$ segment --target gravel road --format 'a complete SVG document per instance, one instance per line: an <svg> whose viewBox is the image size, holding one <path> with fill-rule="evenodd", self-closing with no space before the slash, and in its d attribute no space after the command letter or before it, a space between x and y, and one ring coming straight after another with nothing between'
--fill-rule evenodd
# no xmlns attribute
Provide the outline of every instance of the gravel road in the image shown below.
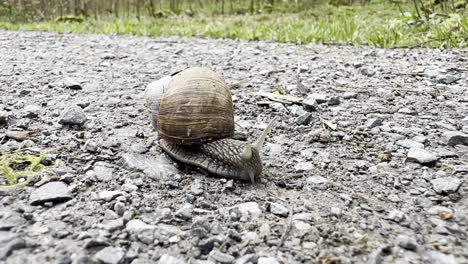
<svg viewBox="0 0 468 264"><path fill-rule="evenodd" d="M0 147L3 158L20 149L24 152L45 154L45 167L28 186L12 191L0 191L0 263L110 263L204 263L268 264L285 263L468 263L468 50L438 50L430 49L388 50L364 47L315 45L303 46L263 42L245 42L191 38L155 38L0 31ZM269 135L263 152L264 174L261 183L253 184L217 178L171 160L161 149L145 108L144 91L148 84L183 66L207 66L223 76L232 89L237 126L237 137L253 142L271 118L278 116L279 120ZM263 96L279 90L295 98L278 102Z"/></svg>

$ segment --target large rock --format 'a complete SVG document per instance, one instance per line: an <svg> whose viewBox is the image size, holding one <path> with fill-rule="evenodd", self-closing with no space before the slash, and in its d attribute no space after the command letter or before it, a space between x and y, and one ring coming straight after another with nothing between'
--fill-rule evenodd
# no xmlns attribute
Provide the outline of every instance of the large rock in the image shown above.
<svg viewBox="0 0 468 264"><path fill-rule="evenodd" d="M63 111L60 117L59 123L63 125L75 125L82 126L86 121L86 116L81 108L77 106L71 106Z"/></svg>
<svg viewBox="0 0 468 264"><path fill-rule="evenodd" d="M410 161L417 162L423 164L431 163L436 161L440 158L434 154L424 149L414 148L413 148L408 151L407 158L407 160Z"/></svg>
<svg viewBox="0 0 468 264"><path fill-rule="evenodd" d="M462 133L464 132L454 131L448 131L443 134L446 139L448 145L453 145L451 146L458 145L468 145L468 134Z"/></svg>
<svg viewBox="0 0 468 264"><path fill-rule="evenodd" d="M445 177L441 178L438 178L431 181L431 182L436 193L443 194L448 194L453 193L457 191L461 184L461 180L455 177Z"/></svg>
<svg viewBox="0 0 468 264"><path fill-rule="evenodd" d="M39 205L48 202L58 203L66 201L72 199L72 195L68 188L66 184L62 182L50 182L42 186L32 192L29 199L31 205Z"/></svg>

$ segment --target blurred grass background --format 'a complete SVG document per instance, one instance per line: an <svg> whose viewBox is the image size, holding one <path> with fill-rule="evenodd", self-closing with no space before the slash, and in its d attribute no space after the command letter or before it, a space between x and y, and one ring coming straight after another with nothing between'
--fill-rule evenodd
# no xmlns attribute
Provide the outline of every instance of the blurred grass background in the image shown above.
<svg viewBox="0 0 468 264"><path fill-rule="evenodd" d="M385 48L412 47L457 48L468 48L468 18L466 9L468 0L358 0L190 0L49 0L0 0L0 28L11 30L33 30L77 33L119 34L153 36L192 36L249 40L265 40L303 44L310 43L320 43L366 45Z"/></svg>

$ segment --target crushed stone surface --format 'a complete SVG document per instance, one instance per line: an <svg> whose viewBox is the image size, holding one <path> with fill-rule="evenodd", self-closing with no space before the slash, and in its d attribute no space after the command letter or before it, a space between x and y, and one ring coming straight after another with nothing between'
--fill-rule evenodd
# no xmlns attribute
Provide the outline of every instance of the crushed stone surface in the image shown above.
<svg viewBox="0 0 468 264"><path fill-rule="evenodd" d="M465 139L468 123L468 50L406 49L388 50L357 46L301 45L178 37L159 38L0 31L0 147L3 156L21 149L34 153L43 153L51 164L29 185L14 191L0 192L0 263L343 263L468 263L468 173L468 147ZM161 150L145 104L144 92L147 85L185 66L206 66L223 76L233 95L237 134L253 143L274 116L280 117L267 138L263 152L264 174L261 181L255 184L214 177L189 166L175 162ZM279 90L296 99L273 100L263 96ZM61 188L40 188L49 182L55 184Z"/></svg>

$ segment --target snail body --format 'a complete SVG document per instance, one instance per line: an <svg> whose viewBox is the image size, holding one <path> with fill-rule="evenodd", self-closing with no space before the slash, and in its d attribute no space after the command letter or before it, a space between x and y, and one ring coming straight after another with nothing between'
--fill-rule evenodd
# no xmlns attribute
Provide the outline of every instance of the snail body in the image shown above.
<svg viewBox="0 0 468 264"><path fill-rule="evenodd" d="M217 74L207 68L193 67L180 72L167 81L167 79L152 87L148 86L147 95L147 106L151 112L152 125L157 129L160 136L160 146L169 156L178 161L198 167L212 174L227 178L254 182L260 177L263 167L261 159L261 150L265 139L275 119L271 121L255 144L237 140L231 138L234 133L234 115L232 97L228 87ZM159 91L148 91L151 87Z"/></svg>

